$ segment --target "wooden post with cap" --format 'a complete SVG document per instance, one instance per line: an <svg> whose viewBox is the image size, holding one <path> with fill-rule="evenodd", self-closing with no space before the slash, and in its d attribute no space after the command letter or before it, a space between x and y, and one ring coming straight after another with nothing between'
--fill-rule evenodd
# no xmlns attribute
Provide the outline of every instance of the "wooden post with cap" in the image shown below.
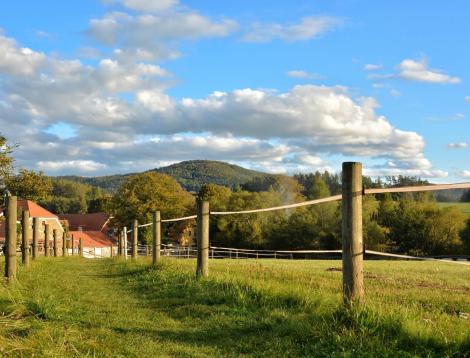
<svg viewBox="0 0 470 358"><path fill-rule="evenodd" d="M160 211L157 211L153 213L153 223L152 227L153 241L152 258L152 262L154 266L158 265L161 261L161 256L160 252L161 248L161 216Z"/></svg>
<svg viewBox="0 0 470 358"><path fill-rule="evenodd" d="M133 222L133 229L132 233L133 237L132 246L132 258L135 259L137 258L138 254L138 223L137 219L134 219Z"/></svg>
<svg viewBox="0 0 470 358"><path fill-rule="evenodd" d="M343 296L344 302L348 307L355 303L362 303L364 299L363 267L363 239L362 216L362 198L363 194L362 179L362 164L355 162L344 162L342 168L342 250L343 272Z"/></svg>
<svg viewBox="0 0 470 358"><path fill-rule="evenodd" d="M197 267L196 276L199 277L207 278L209 273L209 220L210 210L208 201L203 201L199 200L197 204Z"/></svg>

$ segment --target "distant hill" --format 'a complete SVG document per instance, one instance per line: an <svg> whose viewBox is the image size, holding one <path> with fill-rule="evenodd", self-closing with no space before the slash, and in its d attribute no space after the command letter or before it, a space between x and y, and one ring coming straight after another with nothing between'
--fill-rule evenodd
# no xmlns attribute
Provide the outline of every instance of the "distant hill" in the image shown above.
<svg viewBox="0 0 470 358"><path fill-rule="evenodd" d="M175 178L186 190L198 192L203 184L212 183L226 186L232 189L249 181L255 177L262 177L271 176L271 174L251 170L235 165L219 161L199 160L193 160L189 161L185 161L168 166L150 170L155 172L167 174ZM135 175L136 173L129 174L94 177L66 176L58 177L61 178L71 180L96 186L114 193L129 176Z"/></svg>

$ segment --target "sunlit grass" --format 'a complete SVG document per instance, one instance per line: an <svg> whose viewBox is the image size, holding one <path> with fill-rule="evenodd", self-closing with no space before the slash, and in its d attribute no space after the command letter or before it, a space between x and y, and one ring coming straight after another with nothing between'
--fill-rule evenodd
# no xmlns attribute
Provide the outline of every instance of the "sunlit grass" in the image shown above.
<svg viewBox="0 0 470 358"><path fill-rule="evenodd" d="M343 310L341 303L341 261L239 260L210 260L210 279L195 280L195 260L167 260L157 269L150 269L148 260L140 259L135 263L112 260L91 260L70 258L40 259L28 269L20 268L19 281L14 285L0 285L0 355L64 357L69 356L99 356L146 357L267 356L465 356L470 350L470 267L441 263L394 261L366 261L366 299L366 309Z"/></svg>
<svg viewBox="0 0 470 358"><path fill-rule="evenodd" d="M470 202L441 202L437 204L442 208L445 207L455 206L459 208L463 213L470 217Z"/></svg>

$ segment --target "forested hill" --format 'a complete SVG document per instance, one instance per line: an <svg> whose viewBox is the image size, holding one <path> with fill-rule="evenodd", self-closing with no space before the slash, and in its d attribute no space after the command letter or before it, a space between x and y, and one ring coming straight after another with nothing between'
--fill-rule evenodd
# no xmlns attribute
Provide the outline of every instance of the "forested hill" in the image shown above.
<svg viewBox="0 0 470 358"><path fill-rule="evenodd" d="M226 186L233 189L238 185L244 184L256 177L265 177L271 175L251 170L235 165L223 162L202 160L194 160L190 161L185 161L155 170L158 172L167 174L173 177L185 188L189 191L198 191L203 184L211 183Z"/></svg>
<svg viewBox="0 0 470 358"><path fill-rule="evenodd" d="M204 160L193 160L189 161L185 161L168 166L150 170L167 174L173 177L188 191L198 191L203 184L212 183L226 186L232 189L239 185L245 184L255 177L266 177L271 175L269 174L247 169L239 166L223 162ZM64 176L59 178L67 179L96 186L109 191L114 192L127 178L134 174L117 175L96 177Z"/></svg>

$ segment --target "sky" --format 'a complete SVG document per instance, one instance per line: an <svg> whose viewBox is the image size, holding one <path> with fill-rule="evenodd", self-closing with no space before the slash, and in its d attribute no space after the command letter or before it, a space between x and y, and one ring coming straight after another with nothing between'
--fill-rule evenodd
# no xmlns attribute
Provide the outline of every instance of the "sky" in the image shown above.
<svg viewBox="0 0 470 358"><path fill-rule="evenodd" d="M69 174L91 176L142 171L185 160L198 159L221 160L258 170L288 174L321 170L340 172L342 161L361 161L365 174L373 176L400 175L420 176L434 182L468 181L470 177L469 145L470 141L470 46L469 2L465 0L447 2L418 0L412 1L311 0L307 1L124 0L36 1L15 0L0 2L0 134L19 147L14 152L16 167L43 171L49 175Z"/></svg>

